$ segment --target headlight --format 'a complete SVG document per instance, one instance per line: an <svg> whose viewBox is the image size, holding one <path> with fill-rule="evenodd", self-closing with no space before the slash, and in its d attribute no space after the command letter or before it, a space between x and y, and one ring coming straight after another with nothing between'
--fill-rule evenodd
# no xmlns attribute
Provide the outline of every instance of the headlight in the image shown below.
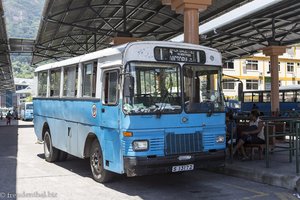
<svg viewBox="0 0 300 200"><path fill-rule="evenodd" d="M216 143L224 143L225 139L226 138L222 135L218 135L220 136L216 136Z"/></svg>
<svg viewBox="0 0 300 200"><path fill-rule="evenodd" d="M148 141L146 140L139 140L137 141L133 141L132 146L133 146L133 150L136 151L144 151L148 150Z"/></svg>

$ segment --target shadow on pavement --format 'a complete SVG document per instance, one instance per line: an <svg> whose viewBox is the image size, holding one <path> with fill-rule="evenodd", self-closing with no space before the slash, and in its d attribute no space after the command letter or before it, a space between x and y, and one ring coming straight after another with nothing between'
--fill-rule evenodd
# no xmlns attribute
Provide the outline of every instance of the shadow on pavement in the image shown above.
<svg viewBox="0 0 300 200"><path fill-rule="evenodd" d="M148 176L132 177L126 177L126 175L122 175L116 174L111 182L102 184L107 187L111 189L119 192L124 193L130 196L138 196L144 199L153 199L154 196L156 200L157 199L170 199L174 198L181 199L186 199L185 195L189 195L196 196L201 193L202 196L203 190L195 186L191 180L195 180L194 174L199 172L195 171L191 172L172 174L160 174ZM69 155L67 160L62 162L58 162L52 163L65 169L83 177L87 177L93 180L91 173L89 162L89 159L80 159ZM191 189L185 193L179 194L175 191L181 191L183 186L186 187L188 184ZM44 159L44 154L42 153L37 155L39 158ZM161 194L169 194L171 195L162 197ZM206 189L208 193L214 192ZM101 184L96 182L94 184Z"/></svg>
<svg viewBox="0 0 300 200"><path fill-rule="evenodd" d="M0 199L16 199L16 179L17 164L18 142L18 126L14 125L7 125L9 126L3 125L5 126L0 126L0 178Z"/></svg>
<svg viewBox="0 0 300 200"><path fill-rule="evenodd" d="M77 174L83 177L88 177L92 178L91 172L90 170L89 159L82 159L69 155L66 161L52 163L67 170ZM38 157L42 159L45 159L44 153L40 153L42 154L37 154Z"/></svg>
<svg viewBox="0 0 300 200"><path fill-rule="evenodd" d="M25 124L21 125L18 125L18 128L33 128L35 126L32 124L23 125Z"/></svg>

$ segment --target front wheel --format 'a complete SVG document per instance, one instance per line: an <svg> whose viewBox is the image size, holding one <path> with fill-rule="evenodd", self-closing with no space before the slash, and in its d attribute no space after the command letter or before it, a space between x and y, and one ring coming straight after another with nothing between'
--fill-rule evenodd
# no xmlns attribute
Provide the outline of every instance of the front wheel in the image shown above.
<svg viewBox="0 0 300 200"><path fill-rule="evenodd" d="M99 144L98 140L95 139L93 142L90 152L90 165L93 177L97 182L104 183L110 181L112 177L112 172L110 172L104 169L103 158L102 150Z"/></svg>
<svg viewBox="0 0 300 200"><path fill-rule="evenodd" d="M53 162L57 160L58 156L59 150L54 147L53 148L50 132L49 130L46 130L44 137L44 148L45 160L49 162Z"/></svg>

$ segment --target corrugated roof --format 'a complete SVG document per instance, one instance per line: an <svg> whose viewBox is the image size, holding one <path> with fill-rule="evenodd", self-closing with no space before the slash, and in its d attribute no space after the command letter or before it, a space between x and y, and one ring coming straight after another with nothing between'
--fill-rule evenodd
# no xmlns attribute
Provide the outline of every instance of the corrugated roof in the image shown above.
<svg viewBox="0 0 300 200"><path fill-rule="evenodd" d="M12 69L11 64L9 53L8 41L4 16L4 12L2 2L2 0L0 0L0 94L4 93L8 90L13 91L15 90L14 86L14 82Z"/></svg>
<svg viewBox="0 0 300 200"><path fill-rule="evenodd" d="M300 0L284 0L267 8L259 11L244 18L205 34L200 37L201 44L209 47L216 48L221 51L224 59L232 59L244 56L249 56L267 46L272 45L280 45L287 46L299 43L300 41Z"/></svg>
<svg viewBox="0 0 300 200"><path fill-rule="evenodd" d="M167 40L183 32L183 16L174 12L170 6L162 5L161 0L88 0L84 1L72 0L46 0L41 23L39 29L33 55L33 65L50 59L58 60L83 54L111 46L111 39L116 36L127 36L141 38L144 40ZM200 14L200 22L204 22L219 14L226 12L242 4L251 0L213 0L213 3L207 10Z"/></svg>

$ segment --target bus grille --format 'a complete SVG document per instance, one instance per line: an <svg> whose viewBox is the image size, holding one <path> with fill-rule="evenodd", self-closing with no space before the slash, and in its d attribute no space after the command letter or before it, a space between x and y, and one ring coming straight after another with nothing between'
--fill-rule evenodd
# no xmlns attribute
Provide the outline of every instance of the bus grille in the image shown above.
<svg viewBox="0 0 300 200"><path fill-rule="evenodd" d="M203 148L202 145L202 134L199 132L192 133L188 134L176 134L172 132L171 133L167 133L165 142L165 146L166 150L165 151L166 155L182 154L186 153L201 152Z"/></svg>

